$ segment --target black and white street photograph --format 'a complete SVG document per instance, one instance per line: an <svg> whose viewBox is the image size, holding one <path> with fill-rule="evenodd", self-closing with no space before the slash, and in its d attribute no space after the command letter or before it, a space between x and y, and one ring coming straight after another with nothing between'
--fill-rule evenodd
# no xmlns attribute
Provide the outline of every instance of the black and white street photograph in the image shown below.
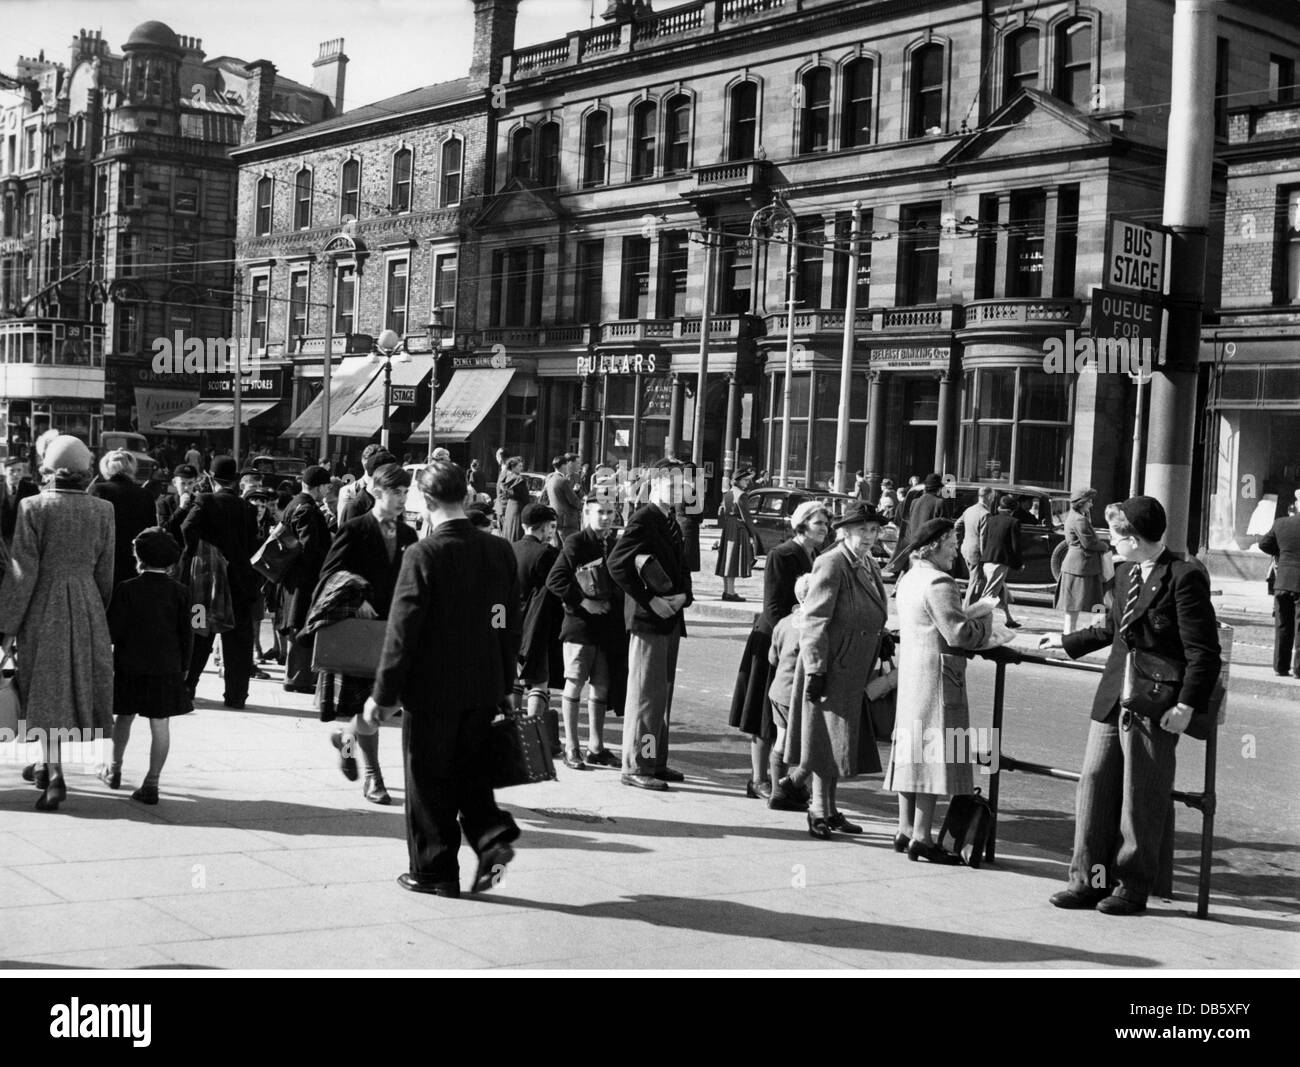
<svg viewBox="0 0 1300 1067"><path fill-rule="evenodd" d="M237 986L166 986L165 977L983 977L970 1002L931 993L938 1019L998 1003L1004 980L1065 979L1090 1003L1079 1051L1160 1040L1249 1043L1286 1017L1262 982L1300 971L1300 2L1278 0L0 0L0 974L23 983L20 1039L179 1051L209 1015L242 1004ZM914 1025L917 994L895 985L875 1006ZM1058 1037L1063 1016L1027 1021Z"/></svg>

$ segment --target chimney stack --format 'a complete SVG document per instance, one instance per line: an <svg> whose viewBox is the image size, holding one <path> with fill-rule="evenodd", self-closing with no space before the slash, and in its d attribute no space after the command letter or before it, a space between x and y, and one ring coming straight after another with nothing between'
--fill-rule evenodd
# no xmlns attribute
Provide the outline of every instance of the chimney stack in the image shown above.
<svg viewBox="0 0 1300 1067"><path fill-rule="evenodd" d="M501 78L503 56L513 50L516 20L520 0L474 0L475 25L469 79L471 90L486 90Z"/></svg>
<svg viewBox="0 0 1300 1067"><path fill-rule="evenodd" d="M337 38L320 43L318 59L313 62L313 88L327 97L330 102L325 117L341 114L344 109L344 96L346 69L349 58L343 53L344 38Z"/></svg>
<svg viewBox="0 0 1300 1067"><path fill-rule="evenodd" d="M257 60L245 65L250 76L246 95L244 119L241 134L241 143L246 144L266 139L272 134L270 121L276 72L276 66L269 60Z"/></svg>

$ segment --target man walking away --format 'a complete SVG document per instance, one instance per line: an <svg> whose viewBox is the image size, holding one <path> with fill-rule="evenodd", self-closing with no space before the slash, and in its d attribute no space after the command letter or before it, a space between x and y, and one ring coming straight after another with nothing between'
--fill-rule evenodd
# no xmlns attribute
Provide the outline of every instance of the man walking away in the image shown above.
<svg viewBox="0 0 1300 1067"><path fill-rule="evenodd" d="M993 513L996 490L988 485L979 490L977 501L963 511L956 524L956 530L962 558L966 565L969 577L964 599L964 607L969 608L982 594L984 586L982 569L981 548L984 521Z"/></svg>
<svg viewBox="0 0 1300 1067"><path fill-rule="evenodd" d="M511 546L516 558L522 620L522 632L518 664L518 682L514 690L518 698L526 698L526 714L544 717L553 746L558 745L558 720L550 711L551 666L554 659L558 682L560 662L559 633L562 616L562 604L547 588L546 582L559 551L553 543L555 528L555 512L547 505L536 502L526 505L522 512L523 537Z"/></svg>
<svg viewBox="0 0 1300 1067"><path fill-rule="evenodd" d="M998 503L998 511L984 520L980 552L983 563L984 588L989 594L998 596L1005 616L1005 624L1010 628L1019 628L1020 624L1012 618L1009 606L1011 598L1006 584L1011 571L1023 569L1019 538L1020 524L1013 513L1017 506L1016 498L1008 494L1001 497Z"/></svg>
<svg viewBox="0 0 1300 1067"><path fill-rule="evenodd" d="M1300 644L1295 640L1300 621L1300 516L1293 505L1289 516L1276 520L1269 532L1259 542L1260 549L1276 559L1273 590L1275 613L1274 671L1279 676L1295 675L1300 678ZM1296 492L1296 500L1300 505L1300 491Z"/></svg>
<svg viewBox="0 0 1300 1067"><path fill-rule="evenodd" d="M435 461L418 474L425 506L427 535L406 551L391 607L383 652L371 698L366 703L362 726L374 729L402 704L409 870L397 879L408 890L452 897L460 896L458 854L462 828L478 858L472 891L494 887L514 854L510 844L520 835L512 816L497 806L491 785L492 720L501 706L510 702L520 638L519 596L514 553L507 542L473 527L462 508L467 486L463 470L451 462Z"/></svg>
<svg viewBox="0 0 1300 1067"><path fill-rule="evenodd" d="M315 674L310 667L312 651L309 645L300 644L296 637L306 624L315 589L332 541L326 518L320 506L331 484L330 476L324 467L317 465L306 468L301 475L302 491L292 500L282 522L296 537L301 547L301 553L286 573L282 583L289 600L285 627L289 632L286 678L283 688L288 692L311 693L315 691Z"/></svg>

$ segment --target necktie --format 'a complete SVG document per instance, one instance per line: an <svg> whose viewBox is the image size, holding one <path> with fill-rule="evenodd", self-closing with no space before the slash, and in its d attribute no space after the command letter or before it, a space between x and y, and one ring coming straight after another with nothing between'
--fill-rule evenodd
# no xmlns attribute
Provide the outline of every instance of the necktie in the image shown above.
<svg viewBox="0 0 1300 1067"><path fill-rule="evenodd" d="M1129 587L1120 626L1121 631L1126 629L1133 620L1143 580L1140 566L1135 564L1131 569Z"/></svg>
<svg viewBox="0 0 1300 1067"><path fill-rule="evenodd" d="M676 519L675 515L668 515L668 519L671 539L675 550L681 558L685 558L685 541L679 524Z"/></svg>

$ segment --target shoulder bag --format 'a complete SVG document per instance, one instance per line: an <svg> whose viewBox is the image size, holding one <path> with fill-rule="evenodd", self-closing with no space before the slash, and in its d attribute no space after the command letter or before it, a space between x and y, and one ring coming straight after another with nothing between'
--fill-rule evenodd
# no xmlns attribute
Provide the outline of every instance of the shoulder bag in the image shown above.
<svg viewBox="0 0 1300 1067"><path fill-rule="evenodd" d="M1184 664L1148 650L1131 649L1126 659L1124 682L1120 704L1125 711L1150 719L1159 719L1164 713L1177 704L1185 668Z"/></svg>
<svg viewBox="0 0 1300 1067"><path fill-rule="evenodd" d="M297 536L281 522L271 533L265 542L252 557L251 564L254 570L273 583L281 582L293 564L302 553L301 544Z"/></svg>
<svg viewBox="0 0 1300 1067"><path fill-rule="evenodd" d="M574 569L574 578L584 597L593 600L609 600L613 593L612 582L604 559L598 559Z"/></svg>

